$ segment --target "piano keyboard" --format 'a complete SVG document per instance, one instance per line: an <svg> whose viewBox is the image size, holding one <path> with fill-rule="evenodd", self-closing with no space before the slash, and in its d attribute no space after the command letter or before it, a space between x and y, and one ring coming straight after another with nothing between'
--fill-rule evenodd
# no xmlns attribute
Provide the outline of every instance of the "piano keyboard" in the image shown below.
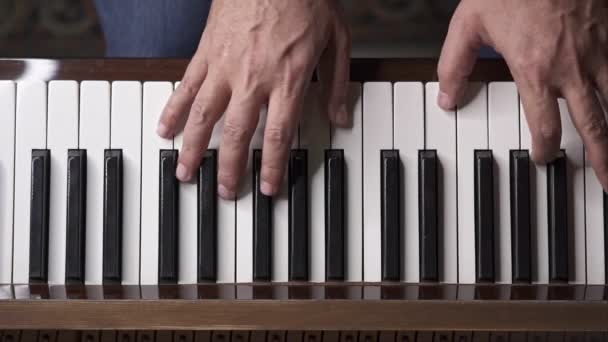
<svg viewBox="0 0 608 342"><path fill-rule="evenodd" d="M293 148L281 194L270 199L259 192L259 182L264 114L251 143L247 171L237 201L220 200L216 194L217 159L222 125L217 126L195 183L179 184L173 175L183 137L164 141L155 134L158 117L175 86L172 82L102 81L26 81L0 81L0 236L0 284L116 284L133 285L274 282L431 282L455 284L492 283L541 283L606 284L606 210L603 191L585 157L584 148L570 120L565 103L560 102L563 127L562 151L556 160L547 166L534 166L530 160L530 137L515 85L509 82L471 83L467 104L453 112L443 112L436 104L438 84L417 82L371 82L350 84L351 128L332 127L317 105L318 85L312 84Z"/></svg>

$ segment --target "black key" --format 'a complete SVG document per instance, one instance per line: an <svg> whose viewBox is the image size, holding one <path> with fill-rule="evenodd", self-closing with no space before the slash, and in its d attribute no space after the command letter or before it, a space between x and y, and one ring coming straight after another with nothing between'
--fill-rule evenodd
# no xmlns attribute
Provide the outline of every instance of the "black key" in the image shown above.
<svg viewBox="0 0 608 342"><path fill-rule="evenodd" d="M31 283L42 282L46 282L48 278L48 252L49 230L49 198L50 176L50 150L32 150L31 169L31 187L30 210L30 252L29 279ZM15 248L20 248L16 245Z"/></svg>
<svg viewBox="0 0 608 342"><path fill-rule="evenodd" d="M419 151L419 205L420 265L420 280L437 282L439 278L438 273L438 181L437 177L438 169L438 162L436 150Z"/></svg>
<svg viewBox="0 0 608 342"><path fill-rule="evenodd" d="M202 164L199 169L198 188L198 261L197 266L199 282L215 282L217 278L217 174L217 150L207 150L203 158Z"/></svg>
<svg viewBox="0 0 608 342"><path fill-rule="evenodd" d="M309 241L308 206L308 172L307 167L308 163L306 150L292 150L289 165L289 253L289 281L309 281L309 256L308 247Z"/></svg>
<svg viewBox="0 0 608 342"><path fill-rule="evenodd" d="M531 280L531 229L530 194L530 163L528 151L522 151L519 150L510 152L510 194L511 226L512 262L512 278L513 282L522 282L529 283Z"/></svg>
<svg viewBox="0 0 608 342"><path fill-rule="evenodd" d="M494 282L495 278L494 259L494 217L493 213L494 209L493 182L493 157L491 151L483 150L475 151L474 163L475 211L476 275L477 282Z"/></svg>
<svg viewBox="0 0 608 342"><path fill-rule="evenodd" d="M567 195L567 160L565 151L560 151L558 157L547 166L548 227L549 241L549 264L550 282L567 282L569 277L568 262L568 250Z"/></svg>
<svg viewBox="0 0 608 342"><path fill-rule="evenodd" d="M159 284L166 284L177 283L178 273L178 201L179 197L178 192L178 182L175 176L176 165L178 158L178 150L160 150L160 166L159 217Z"/></svg>
<svg viewBox="0 0 608 342"><path fill-rule="evenodd" d="M325 230L326 238L325 242L326 268L326 281L341 281L345 279L345 251L344 246L345 236L344 225L345 205L346 205L344 193L344 150L325 150Z"/></svg>
<svg viewBox="0 0 608 342"><path fill-rule="evenodd" d="M400 212L400 193L401 189L400 180L400 158L398 150L383 150L381 153L381 228L382 250L382 281L396 281L400 280L401 255L400 248L401 235Z"/></svg>
<svg viewBox="0 0 608 342"><path fill-rule="evenodd" d="M85 269L86 224L86 194L87 154L86 150L69 150L67 160L67 194L66 237L66 252L65 279L66 283L84 283Z"/></svg>
<svg viewBox="0 0 608 342"><path fill-rule="evenodd" d="M103 282L120 284L122 277L122 243L123 221L123 157L122 150L105 150L104 161L104 175L103 232Z"/></svg>
<svg viewBox="0 0 608 342"><path fill-rule="evenodd" d="M271 197L265 195L260 191L261 177L262 151L258 149L253 152L252 184L253 204L253 281L270 281L272 270L272 202Z"/></svg>

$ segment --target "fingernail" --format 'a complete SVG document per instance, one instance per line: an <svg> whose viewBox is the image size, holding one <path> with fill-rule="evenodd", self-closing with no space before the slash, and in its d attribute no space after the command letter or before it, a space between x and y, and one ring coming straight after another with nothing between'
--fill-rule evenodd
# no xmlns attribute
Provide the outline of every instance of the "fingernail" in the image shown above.
<svg viewBox="0 0 608 342"><path fill-rule="evenodd" d="M165 125L163 123L159 123L157 129L157 134L162 137L164 138L168 138L169 136L169 128Z"/></svg>
<svg viewBox="0 0 608 342"><path fill-rule="evenodd" d="M220 197L227 200L231 200L235 198L235 193L229 190L224 186L220 184L218 187L218 193Z"/></svg>
<svg viewBox="0 0 608 342"><path fill-rule="evenodd" d="M274 187L269 183L263 180L260 186L260 189L263 194L267 196L271 196L274 195Z"/></svg>
<svg viewBox="0 0 608 342"><path fill-rule="evenodd" d="M185 182L189 181L190 177L187 169L184 165L180 163L177 168L176 171L176 176L180 181Z"/></svg>
<svg viewBox="0 0 608 342"><path fill-rule="evenodd" d="M446 110L450 110L454 108L456 106L455 105L452 100L447 93L443 92L440 92L438 96L438 105L442 108Z"/></svg>

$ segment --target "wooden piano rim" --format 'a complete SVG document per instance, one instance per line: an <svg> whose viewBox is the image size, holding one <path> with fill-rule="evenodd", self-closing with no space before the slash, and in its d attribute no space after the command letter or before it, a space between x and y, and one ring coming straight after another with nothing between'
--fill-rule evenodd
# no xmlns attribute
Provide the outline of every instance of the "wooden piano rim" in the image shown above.
<svg viewBox="0 0 608 342"><path fill-rule="evenodd" d="M496 285L469 286L467 292L470 298L459 296L460 291L467 287L453 285L379 284L352 284L353 288L359 287L363 298L340 297L340 293L347 291L345 286L335 285L320 286L325 297L337 295L331 298L315 297L315 285L284 285L296 289L294 293L303 292L305 298L285 299L272 293L281 286L233 285L234 298L200 299L179 299L180 286L158 287L159 298L169 295L163 299L87 299L87 291L98 292L100 288L79 286L51 287L23 285L29 290L36 289L48 294L48 299L15 299L20 286L0 286L0 329L39 329L232 330L424 330L445 331L454 330L489 331L608 331L608 311L607 290L602 286L595 287L575 286L523 286L524 298L513 297L515 287ZM187 65L187 60L130 59L84 59L78 60L0 59L0 79L11 80L36 79L45 81L59 79L92 80L179 81ZM354 59L351 68L351 80L360 82L373 81L436 81L437 60L427 59ZM512 81L505 62L498 60L479 60L470 81ZM407 286L430 289L430 296L425 299L407 297ZM239 296L239 288L245 292L258 299L244 299ZM111 293L127 291L127 286L106 289ZM587 292L597 293L598 297L592 300L586 297ZM140 294L155 288L137 287ZM65 293L65 297L52 297L51 293ZM373 294L368 297L363 294L366 290ZM507 288L510 296L503 297ZM198 285L197 291L207 285Z"/></svg>
<svg viewBox="0 0 608 342"><path fill-rule="evenodd" d="M30 285L0 286L0 320L0 329L75 329L194 330L362 330L387 331L424 330L443 331L457 330L484 331L608 331L608 288L604 286L558 285L477 285L394 284L316 284L220 284L140 286L90 286L74 285L58 286ZM234 294L213 299L183 296L178 295L183 289L201 291L206 294L228 290ZM111 299L102 299L104 291L111 293L139 290L140 299L107 296ZM46 290L48 299L32 299L16 296L25 288L40 293ZM426 289L432 295L423 299L411 296L412 289L421 293ZM359 296L335 297L337 293L352 293L354 289ZM521 299L511 297L518 291L531 297ZM97 291L102 293L102 297L96 299L88 294ZM285 297L272 295L276 291L289 294ZM65 293L64 297L48 294L53 293ZM295 297L291 297L290 289L295 289Z"/></svg>
<svg viewBox="0 0 608 342"><path fill-rule="evenodd" d="M179 81L182 77L188 61L181 59L0 59L0 79L13 80L28 78L47 81L52 80L106 80L110 81L121 80L146 81ZM415 81L428 82L437 80L437 59L353 59L351 65L351 80L357 82L380 81ZM486 82L501 81L511 81L512 78L504 61L496 59L479 60L470 78L471 81L482 81Z"/></svg>

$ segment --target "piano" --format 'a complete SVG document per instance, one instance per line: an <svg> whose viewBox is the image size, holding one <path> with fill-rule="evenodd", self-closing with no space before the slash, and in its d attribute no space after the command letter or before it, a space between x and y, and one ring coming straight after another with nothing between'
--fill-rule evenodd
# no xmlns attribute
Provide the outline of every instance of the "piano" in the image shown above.
<svg viewBox="0 0 608 342"><path fill-rule="evenodd" d="M166 140L155 135L157 118L187 66L186 60L56 60L0 59L0 342L329 342L608 341L607 212L605 196L585 156L584 147L569 118L566 103L560 102L563 128L562 151L556 160L547 166L535 166L530 160L530 137L515 85L502 61L481 61L473 74L465 104L450 113L437 108L436 60L353 60L349 99L351 128L331 127L318 104L319 86L313 81L306 99L303 118L295 137L282 192L271 199L258 192L263 120L259 124L250 147L247 173L236 201L220 200L216 193L217 158L222 124L217 125L195 182L181 185L173 174L183 137Z"/></svg>

